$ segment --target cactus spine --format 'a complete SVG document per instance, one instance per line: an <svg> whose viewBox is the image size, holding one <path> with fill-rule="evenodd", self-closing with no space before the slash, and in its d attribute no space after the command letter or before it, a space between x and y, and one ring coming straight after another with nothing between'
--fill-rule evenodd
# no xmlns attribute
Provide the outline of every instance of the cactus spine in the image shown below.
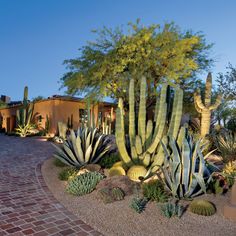
<svg viewBox="0 0 236 236"><path fill-rule="evenodd" d="M201 136L204 137L208 134L209 134L211 117L211 112L217 108L220 105L221 101L221 97L222 96L218 95L216 100L214 104L211 103L212 87L212 76L209 72L206 80L205 91L205 95L204 102L203 102L201 97L200 90L194 93L194 101L196 110L201 114Z"/></svg>
<svg viewBox="0 0 236 236"><path fill-rule="evenodd" d="M129 130L130 152L126 146L126 142L124 124L124 116L123 99L119 99L118 107L116 113L116 141L122 160L129 168L135 165L143 166L146 168L153 167L157 165L163 165L164 153L160 151L157 153L161 148L160 142L163 137L167 121L167 85L163 85L162 88L159 102L157 106L156 104L154 123L151 119L146 122L146 78L142 77L140 85L140 97L138 117L138 128L135 127L135 113L134 90L134 80L131 78L129 90ZM173 135L176 139L179 130L182 113L182 100L183 94L182 90L178 88L175 95L172 117L170 123L169 129L167 134Z"/></svg>

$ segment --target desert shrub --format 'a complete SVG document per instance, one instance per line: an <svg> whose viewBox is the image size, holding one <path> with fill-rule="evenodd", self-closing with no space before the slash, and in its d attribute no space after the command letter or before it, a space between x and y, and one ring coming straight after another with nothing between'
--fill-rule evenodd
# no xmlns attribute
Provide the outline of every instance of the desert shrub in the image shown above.
<svg viewBox="0 0 236 236"><path fill-rule="evenodd" d="M169 203L162 204L160 208L162 215L168 218L170 218L174 216L177 216L179 218L181 217L184 211L184 207L181 205L177 203L167 202Z"/></svg>
<svg viewBox="0 0 236 236"><path fill-rule="evenodd" d="M130 207L132 209L136 211L136 212L140 214L141 213L145 210L146 205L148 201L146 198L136 197L134 197L131 202Z"/></svg>
<svg viewBox="0 0 236 236"><path fill-rule="evenodd" d="M112 167L116 162L120 161L120 158L118 153L111 153L110 155L106 155L100 159L102 160L99 161L99 165L100 164L102 168L108 168L108 169Z"/></svg>
<svg viewBox="0 0 236 236"><path fill-rule="evenodd" d="M190 211L195 214L206 216L210 216L214 214L215 214L216 210L216 209L213 203L212 203L208 201L199 199L199 200L196 199L192 201L189 206Z"/></svg>
<svg viewBox="0 0 236 236"><path fill-rule="evenodd" d="M208 192L211 192L215 194L223 194L227 192L229 188L229 186L227 180L223 174L219 173L213 173L211 182L209 184L208 188Z"/></svg>
<svg viewBox="0 0 236 236"><path fill-rule="evenodd" d="M58 177L59 179L63 181L66 181L76 176L76 175L78 171L78 169L72 167L68 167L63 169L59 172Z"/></svg>
<svg viewBox="0 0 236 236"><path fill-rule="evenodd" d="M223 170L223 172L222 172L226 179L229 186L229 187L233 186L234 182L234 178L236 177L236 161L230 161L232 162L228 162L225 166Z"/></svg>
<svg viewBox="0 0 236 236"><path fill-rule="evenodd" d="M236 160L236 133L228 132L224 134L222 134L217 136L216 143L218 149L221 153L223 157L223 161L226 162Z"/></svg>
<svg viewBox="0 0 236 236"><path fill-rule="evenodd" d="M144 198L145 196L148 200L160 202L164 202L168 200L168 194L165 192L163 183L161 181L157 180L152 180L147 183L143 183L142 187Z"/></svg>
<svg viewBox="0 0 236 236"><path fill-rule="evenodd" d="M95 188L99 181L103 179L104 177L101 173L97 172L88 172L74 177L73 179L69 180L66 190L69 193L79 196L87 194L92 192Z"/></svg>

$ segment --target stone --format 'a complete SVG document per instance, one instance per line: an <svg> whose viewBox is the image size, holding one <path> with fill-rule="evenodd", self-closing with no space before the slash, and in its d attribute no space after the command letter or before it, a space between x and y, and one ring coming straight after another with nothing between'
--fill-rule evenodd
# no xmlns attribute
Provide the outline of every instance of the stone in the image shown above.
<svg viewBox="0 0 236 236"><path fill-rule="evenodd" d="M116 188L116 187L120 188L124 191L125 195L132 195L134 192L134 188L135 190L136 183L130 180L128 176L114 176L112 177L108 177L104 179L99 182L96 188L97 190L105 188L110 188L108 189Z"/></svg>

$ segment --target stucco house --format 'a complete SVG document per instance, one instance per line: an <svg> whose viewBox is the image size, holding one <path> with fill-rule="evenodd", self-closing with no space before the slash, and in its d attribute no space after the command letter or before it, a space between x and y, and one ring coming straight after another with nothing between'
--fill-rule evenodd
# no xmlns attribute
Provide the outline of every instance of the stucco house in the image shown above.
<svg viewBox="0 0 236 236"><path fill-rule="evenodd" d="M45 127L46 117L48 116L50 124L50 128L49 133L56 134L58 130L58 122L62 122L67 123L68 119L73 115L73 125L75 128L84 120L86 120L87 114L87 110L86 103L83 99L74 97L54 95L54 96L38 101L34 102L34 108L33 112L34 122L38 125L44 128ZM16 111L23 105L20 103L14 103L5 108L0 108L0 120L2 124L2 128L7 132L12 132L16 127ZM112 121L115 119L113 111L116 106L114 103L104 102L99 103L91 106L91 113L93 112L96 125L102 124L105 118L105 117L109 116Z"/></svg>

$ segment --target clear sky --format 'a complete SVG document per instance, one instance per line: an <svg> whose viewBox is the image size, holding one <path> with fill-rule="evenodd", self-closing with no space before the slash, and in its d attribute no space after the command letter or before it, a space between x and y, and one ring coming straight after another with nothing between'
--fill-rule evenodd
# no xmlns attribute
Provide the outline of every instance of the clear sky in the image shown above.
<svg viewBox="0 0 236 236"><path fill-rule="evenodd" d="M95 36L90 30L100 28L104 25L110 27L114 27L120 25L126 25L127 22L140 18L143 24L147 25L153 23L161 24L173 21L183 30L192 29L194 32L201 31L206 35L207 42L215 44L212 51L212 57L217 60L215 66L212 70L214 78L220 72L224 72L229 61L236 66L236 1L232 0L161 0L67 0L0 0L0 94L8 95L14 100L21 100L24 86L28 85L30 99L39 95L46 97L56 94L63 94L63 90L59 91L60 84L58 82L60 78L66 71L63 61L78 56L77 49L86 44L86 40L92 40Z"/></svg>

